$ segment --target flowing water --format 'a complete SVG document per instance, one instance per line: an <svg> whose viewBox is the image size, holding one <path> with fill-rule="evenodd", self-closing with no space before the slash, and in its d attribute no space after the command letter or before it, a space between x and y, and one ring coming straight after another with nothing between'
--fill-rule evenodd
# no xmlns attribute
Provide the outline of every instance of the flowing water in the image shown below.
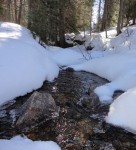
<svg viewBox="0 0 136 150"><path fill-rule="evenodd" d="M21 134L26 136L33 140L52 140L57 142L61 146L62 150L124 150L136 150L136 136L120 128L112 126L106 123L105 123L104 119L108 112L109 105L101 105L99 102L98 97L94 94L93 90L98 86L102 85L109 82L93 74L83 72L61 71L58 78L52 83L45 82L43 86L37 91L42 92L47 92L51 94L55 100L56 103L59 108L59 117L55 117L49 120L44 120L42 121L34 127L26 131L20 131L15 127L16 120L19 116L18 112L24 102L30 97L31 93L23 97L20 97L8 103L0 108L0 139L8 139L16 135ZM116 92L115 97L122 93L120 92Z"/></svg>

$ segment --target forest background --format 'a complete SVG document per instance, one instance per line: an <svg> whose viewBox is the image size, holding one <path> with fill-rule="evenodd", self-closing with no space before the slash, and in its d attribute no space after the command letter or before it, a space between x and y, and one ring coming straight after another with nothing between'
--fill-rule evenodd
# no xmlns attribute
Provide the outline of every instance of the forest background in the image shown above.
<svg viewBox="0 0 136 150"><path fill-rule="evenodd" d="M45 42L47 44L52 43L55 45L62 47L66 47L65 37L65 33L73 33L77 34L81 31L87 31L91 34L93 32L107 31L108 28L117 26L117 36L121 31L124 25L125 26L129 25L131 19L131 24L136 24L136 0L0 0L0 20L20 24L29 28L32 32L34 36L39 36L41 41ZM95 8L95 13L93 12ZM94 17L96 18L94 22Z"/></svg>

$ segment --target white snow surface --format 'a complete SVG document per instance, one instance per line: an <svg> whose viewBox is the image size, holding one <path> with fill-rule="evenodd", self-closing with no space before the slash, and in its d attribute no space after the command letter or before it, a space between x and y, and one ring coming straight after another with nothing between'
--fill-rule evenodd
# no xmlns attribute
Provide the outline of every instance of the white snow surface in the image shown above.
<svg viewBox="0 0 136 150"><path fill-rule="evenodd" d="M95 89L95 93L99 96L100 101L103 103L111 103L113 98L112 97L115 91L119 90L126 91L126 92L119 97L111 104L110 109L110 110L106 119L107 122L117 126L119 126L132 132L136 134L136 101L135 102L136 94L136 43L136 26L132 26L125 29L123 31L119 36L110 39L105 42L101 42L101 46L100 47L104 44L106 49L105 50L101 48L101 52L93 50L91 54L93 56L94 51L95 52L95 56L98 55L98 57L94 57L90 60L86 62L76 65L71 65L67 67L73 67L75 71L85 71L93 73L98 75L99 76L109 80L110 82ZM100 36L96 37L96 38L93 43L97 42L97 38L98 40ZM95 46L98 47L97 45Z"/></svg>
<svg viewBox="0 0 136 150"><path fill-rule="evenodd" d="M136 62L136 52L134 51L126 51L128 52L123 52L117 53L103 57L99 58L96 58L81 64L69 66L70 67L74 68L74 70L79 71L81 70L93 73L98 75L104 78L109 80L111 82L105 85L99 87L95 89L95 93L98 95L100 100L105 103L106 102L111 102L114 91L119 90L125 91L132 87L136 86L136 68L135 70Z"/></svg>
<svg viewBox="0 0 136 150"><path fill-rule="evenodd" d="M99 76L109 80L109 83L96 88L95 92L99 97L100 101L103 103L111 103L114 92L118 90L127 91L113 102L110 107L110 111L107 117L106 116L106 121L115 125L120 126L136 133L136 118L134 117L136 114L135 107L136 103L135 99L136 87L136 34L136 26L129 27L125 30L119 36L115 37L115 28L108 31L108 39L105 38L105 34L104 32L97 34L92 34L92 38L88 37L84 47L83 45L64 49L57 47L49 47L45 49L40 46L31 36L30 31L18 25L13 24L9 23L0 23L0 104L5 102L18 96L23 95L35 89L39 88L42 84L45 79L51 81L57 76L59 71L58 66L65 66L74 68L75 71L85 71L96 74ZM85 46L89 46L89 44L95 48L91 51L85 51Z"/></svg>
<svg viewBox="0 0 136 150"><path fill-rule="evenodd" d="M9 140L1 139L0 140L0 149L3 150L61 150L61 149L55 142L51 141L33 141L25 137L24 138L20 136L17 136Z"/></svg>
<svg viewBox="0 0 136 150"><path fill-rule="evenodd" d="M57 77L59 70L58 66L52 61L48 58L46 52L43 47L42 47L33 39L31 34L29 30L16 24L5 22L6 23L1 22L0 25L0 105L19 96L25 95L29 92L33 91L35 89L40 88L45 80L53 81L54 78Z"/></svg>
<svg viewBox="0 0 136 150"><path fill-rule="evenodd" d="M127 130L131 132L136 134L136 87L131 89L130 89L126 92L120 96L115 100L114 101L110 106L110 110L107 117L106 116L106 121L111 124L113 124L113 125L122 127Z"/></svg>
<svg viewBox="0 0 136 150"><path fill-rule="evenodd" d="M66 66L74 64L79 64L85 62L91 58L91 52L88 52L86 51L84 46L82 45L80 46L76 46L69 48L61 49L63 48L55 47L51 47L53 46L47 48L46 52L49 58L59 66ZM96 55L98 55L97 53L94 57L96 56L97 57Z"/></svg>

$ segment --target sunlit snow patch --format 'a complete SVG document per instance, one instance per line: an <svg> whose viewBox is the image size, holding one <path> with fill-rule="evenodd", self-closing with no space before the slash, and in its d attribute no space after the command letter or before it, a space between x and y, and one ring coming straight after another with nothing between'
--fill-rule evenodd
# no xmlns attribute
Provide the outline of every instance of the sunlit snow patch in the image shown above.
<svg viewBox="0 0 136 150"><path fill-rule="evenodd" d="M42 47L33 39L31 33L30 35L30 31L25 28L15 24L11 23L0 23L0 105L7 101L15 98L16 97L24 95L42 86L43 82L46 80L52 81L55 77L57 77L59 70L56 64L51 61L47 56L45 51L43 47Z"/></svg>

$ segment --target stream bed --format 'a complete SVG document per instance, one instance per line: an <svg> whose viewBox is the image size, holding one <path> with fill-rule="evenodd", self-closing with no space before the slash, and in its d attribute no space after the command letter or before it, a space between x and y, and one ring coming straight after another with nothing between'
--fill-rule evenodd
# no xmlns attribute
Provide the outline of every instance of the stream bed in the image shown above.
<svg viewBox="0 0 136 150"><path fill-rule="evenodd" d="M52 140L58 143L63 150L136 150L136 135L128 132L120 128L105 123L104 119L107 114L109 109L109 105L101 105L96 95L93 90L98 86L102 85L108 82L108 81L97 76L86 72L60 71L59 76L54 82L50 83L46 81L41 88L36 91L41 92L47 92L51 94L59 108L59 116L55 117L52 119L42 121L34 127L29 130L25 131L20 131L16 128L15 124L18 117L19 117L17 113L25 101L29 98L32 93L26 95L18 98L9 102L3 106L0 107L0 139L9 139L19 134L24 135L33 140ZM114 97L115 97L121 94L121 91L115 93Z"/></svg>

